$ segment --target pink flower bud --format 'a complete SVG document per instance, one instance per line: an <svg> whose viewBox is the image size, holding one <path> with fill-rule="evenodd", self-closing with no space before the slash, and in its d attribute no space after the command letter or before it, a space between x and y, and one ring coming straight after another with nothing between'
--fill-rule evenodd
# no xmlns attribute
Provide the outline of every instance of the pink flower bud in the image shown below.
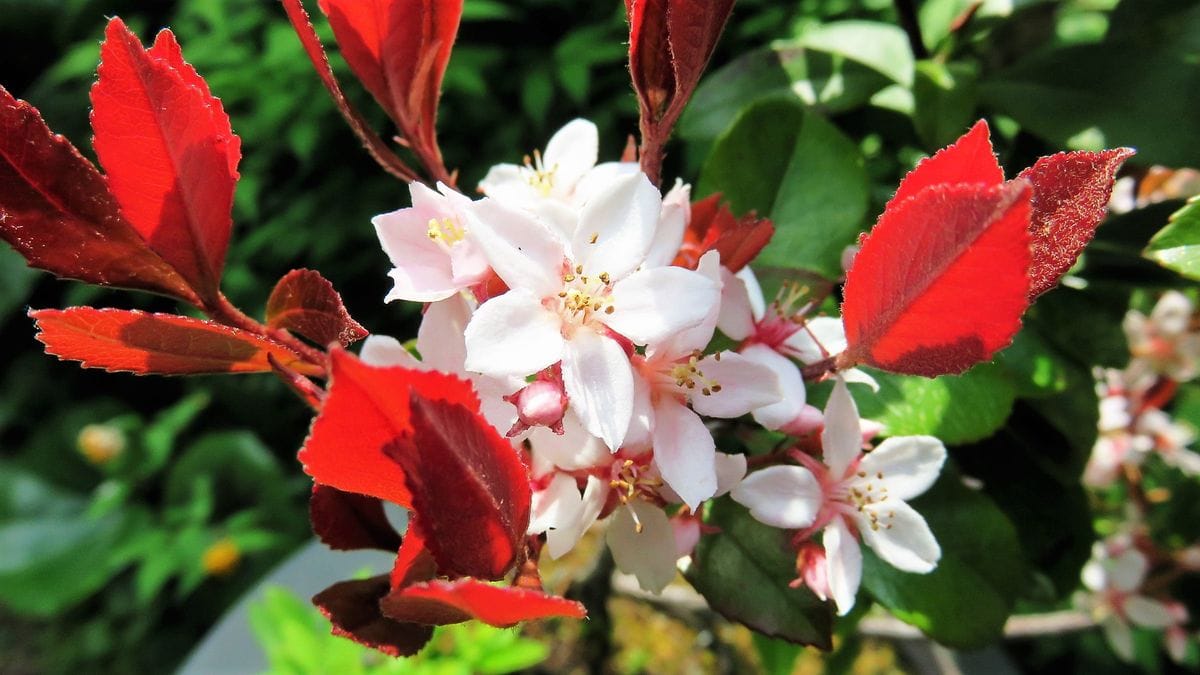
<svg viewBox="0 0 1200 675"><path fill-rule="evenodd" d="M827 570L827 563L824 549L814 542L809 541L800 545L796 560L796 569L799 577L790 584L793 588L802 584L806 586L819 598L823 601L828 599L831 595Z"/></svg>
<svg viewBox="0 0 1200 675"><path fill-rule="evenodd" d="M511 395L505 396L503 399L513 404L517 410L518 419L507 433L507 437L512 437L531 427L546 426L559 435L564 433L562 421L568 402L568 398L560 381L548 379L539 379Z"/></svg>

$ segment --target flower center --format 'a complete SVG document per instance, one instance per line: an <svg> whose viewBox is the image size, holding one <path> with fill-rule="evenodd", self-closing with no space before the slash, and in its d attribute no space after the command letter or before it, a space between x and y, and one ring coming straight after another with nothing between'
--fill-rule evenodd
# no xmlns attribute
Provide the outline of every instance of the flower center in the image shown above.
<svg viewBox="0 0 1200 675"><path fill-rule="evenodd" d="M593 275L585 273L584 265L577 265L562 276L563 285L557 296L559 300L560 313L566 318L581 325L589 322L596 313L612 314L615 308L611 297L612 279L606 271Z"/></svg>
<svg viewBox="0 0 1200 675"><path fill-rule="evenodd" d="M698 386L701 394L707 396L721 391L722 387L715 379L707 377L699 367L700 353L695 351L686 361L677 362L667 371L670 378L674 380L675 386L686 390L693 395ZM719 360L720 354L714 355L714 359Z"/></svg>
<svg viewBox="0 0 1200 675"><path fill-rule="evenodd" d="M447 248L451 247L465 239L466 231L456 220L447 217L442 219L432 218L428 221L427 228L427 234L429 238Z"/></svg>
<svg viewBox="0 0 1200 675"><path fill-rule="evenodd" d="M525 170L525 177L530 186L536 190L544 197L548 197L552 193L554 185L554 176L557 170L557 164L548 168L544 164L540 151L534 150L532 159L528 156L524 157Z"/></svg>
<svg viewBox="0 0 1200 675"><path fill-rule="evenodd" d="M647 473L648 465L639 463L632 458L612 464L612 477L609 483L621 504L626 505L639 498L647 498L652 501L664 483L657 475ZM635 531L640 534L644 528L633 509L629 509L635 523Z"/></svg>
<svg viewBox="0 0 1200 675"><path fill-rule="evenodd" d="M888 500L888 492L884 479L884 472L878 472L873 476L869 476L865 471L858 471L855 476L846 486L843 501L865 518L872 530L892 529L895 511L884 511L878 508L869 508L883 503Z"/></svg>

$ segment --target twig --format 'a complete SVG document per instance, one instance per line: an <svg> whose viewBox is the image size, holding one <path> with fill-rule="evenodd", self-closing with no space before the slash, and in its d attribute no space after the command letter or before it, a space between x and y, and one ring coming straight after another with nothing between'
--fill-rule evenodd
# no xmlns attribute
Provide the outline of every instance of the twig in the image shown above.
<svg viewBox="0 0 1200 675"><path fill-rule="evenodd" d="M900 25L907 35L914 58L919 60L928 58L930 55L924 43L918 19L915 3L911 0L894 0L894 5L896 9Z"/></svg>

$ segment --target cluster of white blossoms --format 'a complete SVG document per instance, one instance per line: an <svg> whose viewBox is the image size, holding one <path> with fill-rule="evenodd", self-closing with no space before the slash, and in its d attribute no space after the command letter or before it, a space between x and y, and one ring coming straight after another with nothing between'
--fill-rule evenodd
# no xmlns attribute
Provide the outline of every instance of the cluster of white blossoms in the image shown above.
<svg viewBox="0 0 1200 675"><path fill-rule="evenodd" d="M530 534L545 533L547 553L555 559L570 551L593 522L608 517L607 539L617 566L655 593L667 585L700 536L699 507L704 501L729 492L765 524L802 531L796 540L807 577L829 579L811 586L845 612L852 604L861 573L860 538L893 565L916 573L932 570L941 553L925 521L904 502L932 485L946 455L941 443L931 438L890 439L864 455L864 432L845 382L875 383L857 369L841 373L825 413L807 404L801 365L823 361L846 347L840 318L804 318L810 308L779 301L767 307L752 272L724 269L716 251L705 252L694 269L674 265L691 218L690 187L678 182L664 197L633 162L598 163L598 131L589 121L575 120L556 133L544 151L523 164L494 166L479 187L485 197L473 200L441 184L437 191L413 183L413 206L374 218L379 239L392 262L394 287L386 298L428 303L415 345L421 362L392 338L369 337L361 356L372 364L432 368L471 379L489 423L529 454L534 493ZM704 418L733 419L749 414L765 428L796 436L822 434L824 463L794 452L801 465L773 466L746 477L747 457L719 452ZM718 327L738 348L714 352L707 350ZM802 541L822 530L825 556L814 556Z"/></svg>
<svg viewBox="0 0 1200 675"><path fill-rule="evenodd" d="M1200 475L1200 455L1187 448L1195 439L1195 431L1187 425L1176 422L1162 409L1174 396L1178 384L1196 378L1200 356L1200 332L1194 324L1195 309L1190 299L1176 291L1169 291L1162 296L1148 317L1134 309L1129 312L1123 323L1131 354L1131 361L1125 369L1104 369L1097 373L1097 392L1100 398L1099 435L1084 473L1084 482L1093 487L1103 487L1113 484L1123 470L1139 467L1146 458L1154 453L1167 463L1190 475Z"/></svg>

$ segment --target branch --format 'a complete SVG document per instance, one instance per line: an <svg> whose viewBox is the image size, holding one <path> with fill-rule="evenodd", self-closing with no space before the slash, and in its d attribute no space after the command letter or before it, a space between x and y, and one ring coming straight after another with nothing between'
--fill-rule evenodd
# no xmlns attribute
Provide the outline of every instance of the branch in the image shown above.
<svg viewBox="0 0 1200 675"><path fill-rule="evenodd" d="M1070 610L1049 613L1011 616L1006 623L1003 634L1006 639L1014 639L1063 634L1091 629L1097 625L1087 613ZM858 624L858 632L865 636L893 639L910 640L927 640L928 638L915 627L905 623L890 615L865 616Z"/></svg>
<svg viewBox="0 0 1200 675"><path fill-rule="evenodd" d="M930 54L924 43L915 6L913 0L894 0L894 5L897 11L899 23L907 35L914 58L919 60L929 58Z"/></svg>

